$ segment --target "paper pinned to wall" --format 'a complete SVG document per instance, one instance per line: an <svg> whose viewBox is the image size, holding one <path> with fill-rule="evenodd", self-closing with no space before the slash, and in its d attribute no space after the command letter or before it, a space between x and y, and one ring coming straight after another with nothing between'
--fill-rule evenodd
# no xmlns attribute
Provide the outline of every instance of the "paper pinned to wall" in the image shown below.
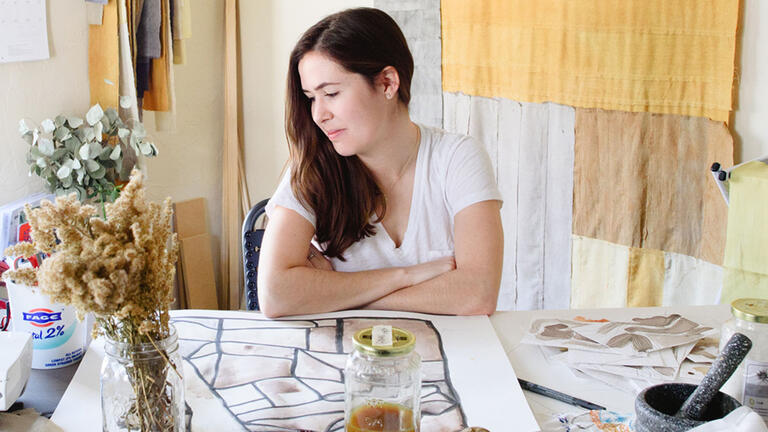
<svg viewBox="0 0 768 432"><path fill-rule="evenodd" d="M7 0L0 0L0 63L28 61L47 59L50 57L48 45L46 14L46 0L29 0L22 2Z"/></svg>

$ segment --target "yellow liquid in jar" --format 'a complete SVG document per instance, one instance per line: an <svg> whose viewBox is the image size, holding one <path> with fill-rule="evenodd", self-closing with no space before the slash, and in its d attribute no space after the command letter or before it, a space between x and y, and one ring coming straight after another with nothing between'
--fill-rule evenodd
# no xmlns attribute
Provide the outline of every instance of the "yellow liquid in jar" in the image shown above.
<svg viewBox="0 0 768 432"><path fill-rule="evenodd" d="M347 432L415 432L413 424L413 414L412 410L401 405L384 402L375 402L362 405L352 410L349 421L347 422L346 429Z"/></svg>

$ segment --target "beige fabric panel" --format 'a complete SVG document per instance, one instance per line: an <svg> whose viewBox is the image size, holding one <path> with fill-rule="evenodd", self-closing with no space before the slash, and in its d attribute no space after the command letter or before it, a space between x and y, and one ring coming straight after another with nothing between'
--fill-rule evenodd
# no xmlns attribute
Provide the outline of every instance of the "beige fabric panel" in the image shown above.
<svg viewBox="0 0 768 432"><path fill-rule="evenodd" d="M716 161L726 164L732 160L733 142L725 124L697 117L583 109L576 109L575 132L573 234L594 238L633 247L656 249L683 254L721 265L725 236L725 207L709 171L711 164Z"/></svg>
<svg viewBox="0 0 768 432"><path fill-rule="evenodd" d="M575 309L581 308L626 307L627 293L630 248L626 246L586 237L574 235L572 239L572 287L570 308Z"/></svg>

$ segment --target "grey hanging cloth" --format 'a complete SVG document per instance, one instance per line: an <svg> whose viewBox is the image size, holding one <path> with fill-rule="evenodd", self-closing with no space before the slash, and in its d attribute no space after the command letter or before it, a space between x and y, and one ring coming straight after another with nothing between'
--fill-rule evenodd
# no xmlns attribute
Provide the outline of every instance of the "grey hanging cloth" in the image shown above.
<svg viewBox="0 0 768 432"><path fill-rule="evenodd" d="M151 59L160 57L162 53L162 46L160 37L161 19L161 5L160 0L144 0L141 10L141 14L136 35L136 76L137 98L143 98L145 90L149 89L151 72Z"/></svg>

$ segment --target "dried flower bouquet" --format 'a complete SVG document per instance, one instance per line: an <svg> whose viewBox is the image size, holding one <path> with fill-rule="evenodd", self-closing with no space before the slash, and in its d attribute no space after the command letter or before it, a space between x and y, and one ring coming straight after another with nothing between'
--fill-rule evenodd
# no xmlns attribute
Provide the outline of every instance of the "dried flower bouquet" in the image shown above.
<svg viewBox="0 0 768 432"><path fill-rule="evenodd" d="M34 243L20 243L7 249L5 255L27 257L42 252L50 255L38 268L9 271L2 275L5 279L32 286L36 285L55 302L73 305L81 319L87 313L94 313L96 325L93 332L103 334L123 348L141 344L152 344L157 350L159 341L170 337L169 307L173 299L173 286L178 247L176 235L171 228L172 211L169 197L162 205L146 201L141 172L134 170L128 183L113 204L106 204L106 219L98 218L99 212L94 206L81 204L74 194L56 198L55 204L44 200L40 208L26 210ZM126 368L135 396L125 427L130 430L174 430L166 423L173 405L168 403L165 385L170 373L180 373L161 348L159 361L135 361Z"/></svg>

